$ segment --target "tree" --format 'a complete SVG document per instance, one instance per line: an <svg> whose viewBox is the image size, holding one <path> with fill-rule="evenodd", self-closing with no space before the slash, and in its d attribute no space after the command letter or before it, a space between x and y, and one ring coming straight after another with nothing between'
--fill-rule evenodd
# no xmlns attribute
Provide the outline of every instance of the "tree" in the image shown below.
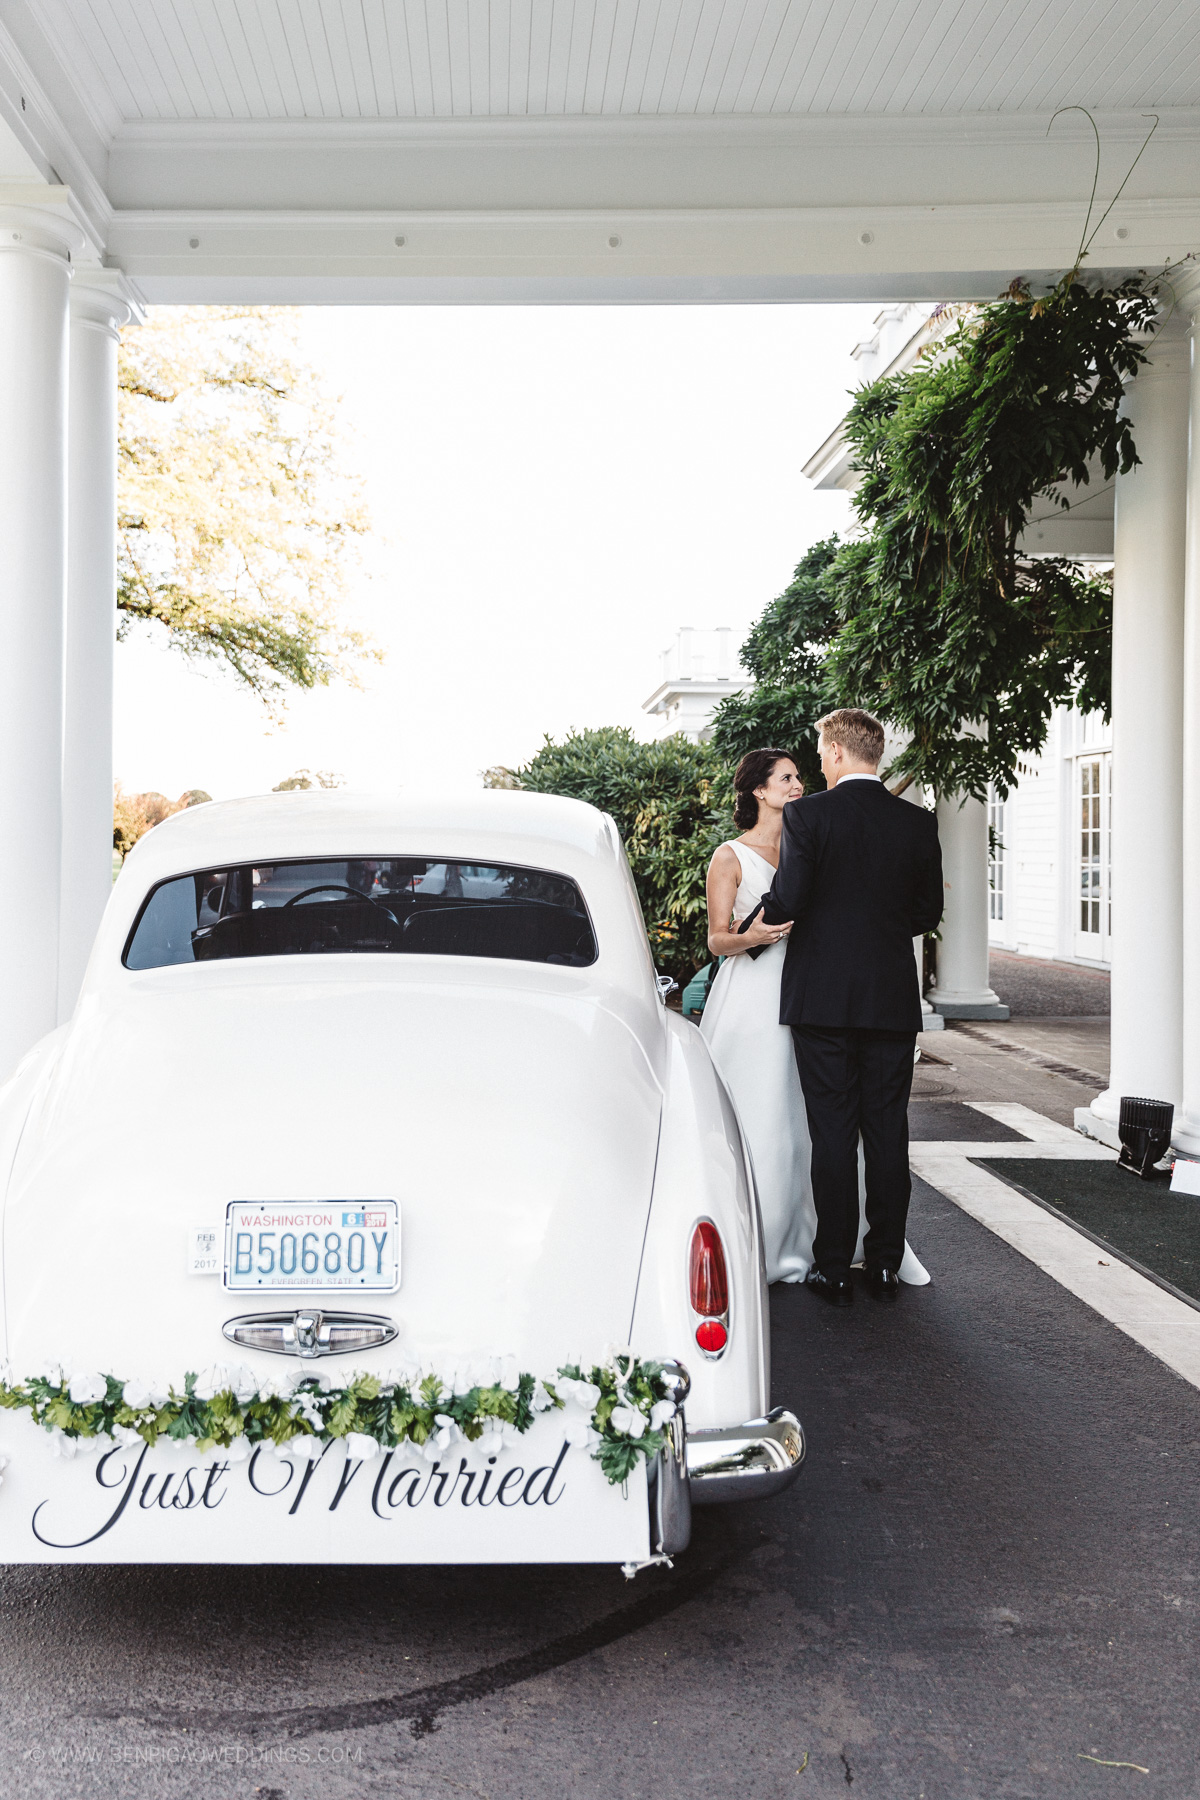
<svg viewBox="0 0 1200 1800"><path fill-rule="evenodd" d="M325 789L335 789L344 785L344 777L333 771L313 770L302 768L283 780L273 788L272 792L281 792L316 788Z"/></svg>
<svg viewBox="0 0 1200 1800"><path fill-rule="evenodd" d="M1076 272L1038 299L1019 281L998 301L969 314L937 353L907 372L872 384L854 397L845 428L862 481L854 500L864 536L841 547L822 579L841 624L824 664L830 692L876 711L910 736L893 769L940 792L1007 793L1022 757L1040 750L1054 706L1069 702L1107 711L1110 691L1111 584L1064 558L1027 556L1019 544L1039 496L1069 510L1071 489L1088 485L1093 462L1109 481L1138 462L1129 421L1119 412L1125 386L1147 358L1141 339L1156 315L1156 291L1137 278L1113 288L1087 286Z"/></svg>
<svg viewBox="0 0 1200 1800"><path fill-rule="evenodd" d="M367 522L358 489L343 467L335 406L300 359L295 309L227 307L154 308L146 325L124 335L119 362L118 604L124 633L133 619L158 623L188 657L219 661L275 711L289 685L311 688L351 674L355 660L375 652L340 617L349 567Z"/></svg>
<svg viewBox="0 0 1200 1800"><path fill-rule="evenodd" d="M517 785L526 790L563 795L586 801L611 815L624 841L657 966L683 983L707 957L706 871L713 849L729 832L728 774L721 755L710 745L692 743L681 734L652 742L639 742L626 727L610 727L571 733L560 743L549 738L526 766L516 771L488 771L511 779L489 785Z"/></svg>
<svg viewBox="0 0 1200 1800"><path fill-rule="evenodd" d="M211 802L211 796L202 789L189 789L173 803L156 790L137 794L127 794L118 780L114 785L113 847L122 860L146 832L172 815L193 806Z"/></svg>
<svg viewBox="0 0 1200 1800"><path fill-rule="evenodd" d="M834 535L812 547L801 560L787 589L764 610L741 649L741 663L754 678L756 686L723 701L713 720L712 744L731 769L750 749L774 746L790 751L809 793L825 787L816 747L815 723L831 707L825 666L829 648L841 624L823 580L837 554L840 540Z"/></svg>
<svg viewBox="0 0 1200 1800"><path fill-rule="evenodd" d="M765 610L742 653L759 684L754 693L725 701L714 724L714 741L729 757L757 742L781 742L804 758L815 719L837 705L862 705L877 713L909 738L888 773L944 793L1008 793L1022 759L1040 750L1054 706L1065 702L1107 712L1110 697L1111 583L1065 558L1028 556L1020 543L1036 501L1070 509L1072 492L1088 485L1094 465L1110 480L1138 462L1129 421L1119 411L1125 387L1148 357L1143 341L1158 307L1157 287L1137 277L1110 288L1085 284L1077 269L1039 298L1020 280L991 305L974 308L911 369L863 387L854 397L844 427L861 481L854 500L860 532L845 543L830 539L808 552L788 590Z"/></svg>

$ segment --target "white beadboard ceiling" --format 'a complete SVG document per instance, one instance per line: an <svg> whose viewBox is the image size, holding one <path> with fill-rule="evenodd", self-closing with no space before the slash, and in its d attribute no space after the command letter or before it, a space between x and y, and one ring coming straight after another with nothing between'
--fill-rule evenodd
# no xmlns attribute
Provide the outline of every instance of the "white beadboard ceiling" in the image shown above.
<svg viewBox="0 0 1200 1800"><path fill-rule="evenodd" d="M133 122L409 119L613 115L917 115L1042 112L1072 103L1107 112L1200 106L1200 9L1193 0L31 0L30 6L98 123L112 131Z"/></svg>

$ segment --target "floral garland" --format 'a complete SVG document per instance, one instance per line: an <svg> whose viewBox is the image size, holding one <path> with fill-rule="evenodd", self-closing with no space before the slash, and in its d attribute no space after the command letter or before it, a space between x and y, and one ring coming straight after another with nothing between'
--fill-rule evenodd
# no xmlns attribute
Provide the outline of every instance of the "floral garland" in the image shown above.
<svg viewBox="0 0 1200 1800"><path fill-rule="evenodd" d="M432 1461L460 1440L480 1444L487 1453L499 1453L528 1431L540 1414L562 1410L567 1442L590 1450L611 1484L626 1482L641 1456L649 1463L664 1448L664 1428L677 1409L667 1391L661 1364L639 1360L630 1349L609 1347L602 1362L588 1370L568 1364L550 1382L516 1370L515 1359L489 1359L444 1379L433 1371L410 1365L382 1377L358 1371L341 1383L308 1365L264 1379L247 1368L217 1365L200 1375L188 1372L181 1386L88 1373L68 1374L57 1364L22 1382L0 1375L0 1408L26 1411L53 1436L57 1453L64 1455L141 1440L152 1446L162 1437L204 1451L217 1448L239 1462L261 1446L296 1460L314 1460L332 1440L343 1440L349 1455L367 1460L409 1442Z"/></svg>

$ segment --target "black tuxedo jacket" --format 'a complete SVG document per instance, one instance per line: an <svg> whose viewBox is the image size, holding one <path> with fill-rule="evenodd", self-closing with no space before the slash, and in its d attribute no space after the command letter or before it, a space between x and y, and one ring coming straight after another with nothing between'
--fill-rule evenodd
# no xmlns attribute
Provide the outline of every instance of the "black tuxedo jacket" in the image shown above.
<svg viewBox="0 0 1200 1800"><path fill-rule="evenodd" d="M944 890L936 819L930 811L891 795L878 780L842 780L835 788L790 802L784 809L779 869L764 904L764 918L771 923L794 920L783 967L780 1018L783 1024L915 1032L921 1028L920 992L912 939L936 927L943 913Z"/></svg>

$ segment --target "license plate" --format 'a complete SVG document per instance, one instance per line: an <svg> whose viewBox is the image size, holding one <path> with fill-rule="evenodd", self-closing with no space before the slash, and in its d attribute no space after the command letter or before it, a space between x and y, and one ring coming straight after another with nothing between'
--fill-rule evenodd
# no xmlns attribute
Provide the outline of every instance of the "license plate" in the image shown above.
<svg viewBox="0 0 1200 1800"><path fill-rule="evenodd" d="M393 1292L400 1286L400 1228L398 1206L394 1200L355 1201L341 1200L324 1202L231 1202L227 1208L223 1286L229 1291L262 1292L286 1290L372 1292Z"/></svg>

